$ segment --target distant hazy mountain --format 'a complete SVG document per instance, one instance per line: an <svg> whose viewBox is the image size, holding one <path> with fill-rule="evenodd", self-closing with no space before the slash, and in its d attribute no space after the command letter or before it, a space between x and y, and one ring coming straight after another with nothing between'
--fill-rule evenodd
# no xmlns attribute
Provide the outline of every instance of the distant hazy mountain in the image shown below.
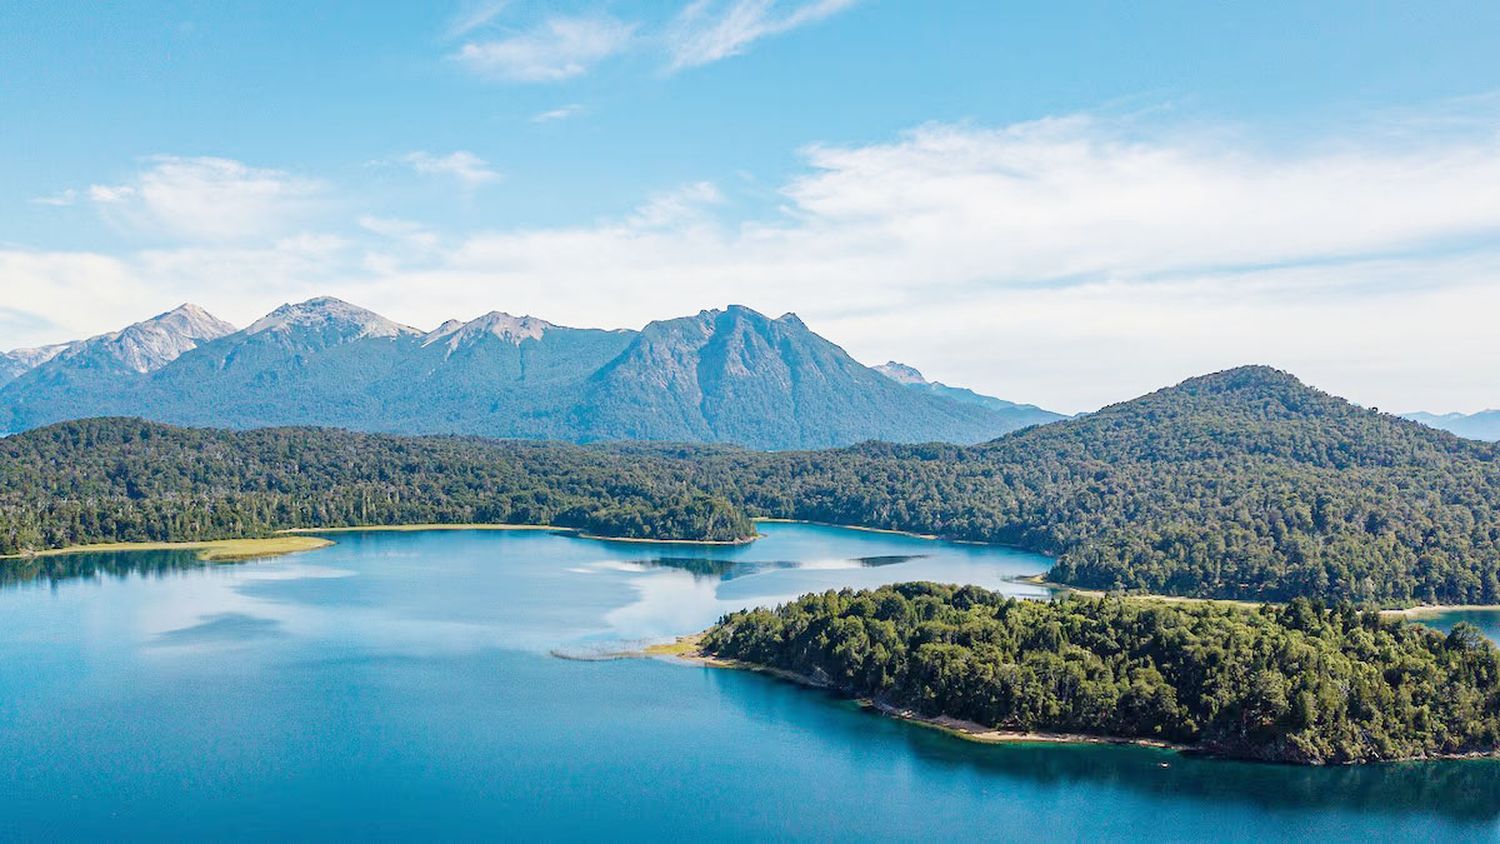
<svg viewBox="0 0 1500 844"><path fill-rule="evenodd" d="M977 393L967 388L955 387L926 379L920 371L908 365L894 361L874 367L874 370L907 387L941 396L960 402L975 405L1010 414L1017 419L1027 419L1025 425L1053 422L1068 417L1030 404L1020 404Z"/></svg>
<svg viewBox="0 0 1500 844"><path fill-rule="evenodd" d="M20 431L69 418L124 414L173 423L233 427L304 424L411 433L450 433L582 441L639 439L737 443L762 449L817 448L866 440L979 442L1057 415L951 388L913 390L859 363L790 314L774 319L739 306L649 324L641 331L580 329L494 312L468 322L452 320L427 333L337 299L325 297L280 307L239 332L193 305L50 353L38 350L10 354L5 364L22 372L0 387L0 431Z"/></svg>
<svg viewBox="0 0 1500 844"><path fill-rule="evenodd" d="M1441 415L1422 412L1403 414L1404 417L1432 427L1448 431L1465 438L1489 441L1500 441L1500 410L1491 409L1471 414L1451 413Z"/></svg>

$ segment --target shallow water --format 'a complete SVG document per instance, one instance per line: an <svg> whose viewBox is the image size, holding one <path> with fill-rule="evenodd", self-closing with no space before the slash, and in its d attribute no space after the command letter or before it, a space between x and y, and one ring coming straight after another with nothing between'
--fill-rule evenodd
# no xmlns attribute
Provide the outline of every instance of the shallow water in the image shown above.
<svg viewBox="0 0 1500 844"><path fill-rule="evenodd" d="M1045 569L1045 559L1016 551L804 525L769 524L761 542L734 548L633 545L544 533L459 531L337 534L335 547L240 565L203 565L180 551L81 556L0 570L0 838L566 838L863 839L966 838L1087 839L1494 838L1500 827L1500 765L1489 761L1410 764L1327 770L1220 762L1137 748L1038 745L982 746L862 711L845 701L758 675L637 659L588 661L553 656L595 657L701 629L730 608L773 603L812 590L922 579L968 582L1027 596L1045 593L1014 578Z"/></svg>

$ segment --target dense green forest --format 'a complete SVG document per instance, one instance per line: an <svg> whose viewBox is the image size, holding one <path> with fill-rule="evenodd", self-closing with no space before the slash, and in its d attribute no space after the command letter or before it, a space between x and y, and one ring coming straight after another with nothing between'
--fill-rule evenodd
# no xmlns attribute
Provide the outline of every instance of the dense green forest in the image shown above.
<svg viewBox="0 0 1500 844"><path fill-rule="evenodd" d="M451 437L406 438L317 429L266 429L244 432L178 428L122 418L69 422L0 440L0 554L87 542L188 540L262 535L281 528L414 523L528 523L553 525L624 538L737 540L755 531L743 510L690 484L693 461L661 454L604 451L573 446L489 441Z"/></svg>
<svg viewBox="0 0 1500 844"><path fill-rule="evenodd" d="M726 454L717 489L759 514L931 533L953 538L1016 545L1057 557L1050 579L1089 588L1210 597L1282 601L1301 595L1365 603L1500 603L1500 449L1353 405L1305 386L1288 374L1262 367L1247 367L1194 379L1081 418L1030 428L980 446L866 444L843 450L774 455Z"/></svg>
<svg viewBox="0 0 1500 844"><path fill-rule="evenodd" d="M978 587L909 583L867 591L842 590L809 595L776 609L743 611L725 616L702 640L705 653L794 672L849 693L931 716L945 715L1001 729L1057 731L1172 741L1226 756L1314 765L1495 752L1500 745L1500 653L1474 627L1462 623L1446 636L1417 624L1387 620L1344 603L1330 609L1306 599L1255 610L1212 604L1174 604L1146 599L1072 597L1050 602L1018 601Z"/></svg>
<svg viewBox="0 0 1500 844"><path fill-rule="evenodd" d="M577 446L446 437L404 437L301 428L233 432L183 429L118 418L62 423L0 440L0 553L102 540L219 538L263 533L277 528L425 522L533 522L625 537L735 539L754 534L750 517L778 517L895 529L1023 547L1055 556L1052 580L1101 590L1282 601L1301 595L1366 604L1500 603L1500 449L1349 404L1265 367L1246 367L1197 379L1075 419L1027 429L979 446L871 444L813 452L757 452L714 446L612 445Z"/></svg>

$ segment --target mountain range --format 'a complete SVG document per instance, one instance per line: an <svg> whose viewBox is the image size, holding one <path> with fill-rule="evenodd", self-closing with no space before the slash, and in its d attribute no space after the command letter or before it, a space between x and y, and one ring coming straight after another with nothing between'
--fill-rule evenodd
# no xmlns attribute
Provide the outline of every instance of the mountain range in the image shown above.
<svg viewBox="0 0 1500 844"><path fill-rule="evenodd" d="M760 449L821 448L866 440L980 442L1017 429L1062 418L1059 414L927 381L911 367L865 367L789 313L773 319L741 305L650 323L639 331L573 328L497 312L423 332L335 298L321 297L280 307L241 330L190 304L111 333L56 346L19 350L0 356L0 432L18 432L61 420L108 415L136 416L169 423L237 428L307 424L396 433L442 433L575 441L644 440L733 443Z"/></svg>
<svg viewBox="0 0 1500 844"><path fill-rule="evenodd" d="M1500 410L1491 409L1471 414L1452 413L1444 414L1436 414L1421 412L1403 414L1404 418L1419 422L1430 427L1448 431L1464 438L1488 441L1500 441Z"/></svg>

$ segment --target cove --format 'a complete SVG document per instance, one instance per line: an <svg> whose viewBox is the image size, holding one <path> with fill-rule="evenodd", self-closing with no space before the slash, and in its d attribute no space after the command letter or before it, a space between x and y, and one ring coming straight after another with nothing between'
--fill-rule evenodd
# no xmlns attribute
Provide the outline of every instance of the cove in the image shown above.
<svg viewBox="0 0 1500 844"><path fill-rule="evenodd" d="M1500 764L1490 760L1318 769L1227 762L1130 747L974 744L870 713L835 697L756 674L609 656L704 627L726 611L824 589L922 579L970 583L1030 597L1047 591L1017 578L1046 570L1047 560L1024 552L809 525L765 524L760 542L736 547L642 546L540 532L451 531L330 534L335 546L287 557L237 564L205 564L183 551L82 554L0 569L0 839L40 838L551 839L904 840L923 838L1066 840L1143 836L1166 840L1420 839L1493 839L1500 828Z"/></svg>

